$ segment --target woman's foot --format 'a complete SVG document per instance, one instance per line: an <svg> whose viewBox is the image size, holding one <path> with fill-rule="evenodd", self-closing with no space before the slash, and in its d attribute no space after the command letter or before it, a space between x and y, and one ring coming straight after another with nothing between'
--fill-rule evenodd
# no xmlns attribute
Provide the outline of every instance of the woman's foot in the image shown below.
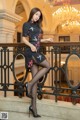
<svg viewBox="0 0 80 120"><path fill-rule="evenodd" d="M26 96L32 99L33 98L31 94L30 95L29 85L28 81L25 85L26 89Z"/></svg>
<svg viewBox="0 0 80 120"><path fill-rule="evenodd" d="M31 105L29 108L29 117L30 115L30 111L32 113L33 117L41 117L39 114L35 113L35 112L32 107Z"/></svg>

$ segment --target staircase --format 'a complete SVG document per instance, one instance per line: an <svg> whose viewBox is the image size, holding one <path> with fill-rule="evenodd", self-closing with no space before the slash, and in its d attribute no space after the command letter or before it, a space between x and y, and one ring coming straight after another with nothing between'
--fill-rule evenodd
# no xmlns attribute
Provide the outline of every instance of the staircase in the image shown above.
<svg viewBox="0 0 80 120"><path fill-rule="evenodd" d="M0 97L0 113L3 112L8 112L8 120L36 120L34 119L43 120L80 120L80 104L72 105L74 104L66 102L58 101L57 103L53 100L41 99L43 100L37 100L37 104L38 112L41 116L41 118L36 118L32 117L32 114L29 118L29 113L28 108L30 104L30 99L26 97L21 98L15 97ZM2 120L1 118L0 120ZM6 120L5 118L4 120Z"/></svg>

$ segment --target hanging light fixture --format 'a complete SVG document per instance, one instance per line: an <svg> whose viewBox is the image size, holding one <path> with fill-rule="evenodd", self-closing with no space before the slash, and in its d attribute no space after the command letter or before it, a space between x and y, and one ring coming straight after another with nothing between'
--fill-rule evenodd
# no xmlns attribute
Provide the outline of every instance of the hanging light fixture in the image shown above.
<svg viewBox="0 0 80 120"><path fill-rule="evenodd" d="M73 21L76 20L80 20L80 11L73 7L69 5L64 5L66 6L63 6L58 9L52 14L54 18L54 19L58 19L59 20L60 18L61 22L63 20Z"/></svg>
<svg viewBox="0 0 80 120"><path fill-rule="evenodd" d="M54 18L55 20L55 18L60 19L67 19L69 22L69 20L73 20L80 19L79 16L80 18L80 11L75 8L70 5L72 4L70 4L72 0L44 0L45 2L50 4L51 6L62 5L61 7L60 7L52 14Z"/></svg>
<svg viewBox="0 0 80 120"><path fill-rule="evenodd" d="M73 23L78 23L76 22L71 22L74 21L78 21L79 24L80 20L80 11L75 8L76 7L71 6L70 1L71 0L62 0L63 1L63 5L60 7L55 11L54 11L52 15L53 15L54 22L56 20L58 20L60 23L60 21L65 22L67 22L70 23L68 22ZM60 0L58 0L60 1L62 1Z"/></svg>
<svg viewBox="0 0 80 120"><path fill-rule="evenodd" d="M72 31L75 27L77 30L77 26L79 30L80 26L80 11L74 7L73 7L71 3L73 3L74 4L72 0L45 0L46 3L50 4L51 8L52 6L54 11L52 14L54 23L55 23L60 26L62 26L59 28L65 29L69 29L69 32L71 30ZM58 8L55 12L55 9L54 8Z"/></svg>

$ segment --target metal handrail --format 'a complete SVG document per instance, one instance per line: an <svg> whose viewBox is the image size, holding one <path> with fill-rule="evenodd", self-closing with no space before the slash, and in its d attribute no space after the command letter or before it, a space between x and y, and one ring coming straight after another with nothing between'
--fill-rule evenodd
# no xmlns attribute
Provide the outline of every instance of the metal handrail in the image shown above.
<svg viewBox="0 0 80 120"><path fill-rule="evenodd" d="M41 47L42 46L46 48L46 47L49 49L40 49L44 52L48 53L48 54L50 58L51 67L48 73L42 77L38 85L38 98L41 99L43 95L43 94L54 95L55 97L55 101L57 102L59 98L59 96L66 96L71 98L73 104L75 104L77 99L80 99L80 79L78 84L77 82L77 85L73 85L72 81L68 79L67 68L68 63L69 59L72 55L76 55L79 59L80 57L80 42L48 42L44 43L41 43ZM9 91L12 91L16 93L20 97L24 95L24 92L26 92L24 85L25 85L25 81L30 70L26 67L26 62L25 65L26 72L25 70L25 75L22 80L22 78L18 80L17 81L15 70L15 64L16 58L19 54L20 57L20 55L25 58L24 51L24 50L26 46L24 43L0 43L0 53L1 59L0 66L1 76L0 74L1 79L0 86L0 91L4 91L4 95L6 98L8 90ZM49 79L48 75L51 75L51 85L45 86L44 85L46 79ZM65 64L63 69L61 65L62 55L64 54L66 55L65 60ZM62 73L65 79L66 80L64 80L67 87L63 87L62 84L62 79L61 77ZM14 81L14 83L11 83L10 79L10 75L11 71L13 73ZM14 89L9 88L9 86L14 86ZM50 89L51 91L49 92L45 89ZM65 93L62 91L66 91L65 90L70 92ZM11 55L12 53L12 60L10 60ZM45 90L45 91L42 89L43 87ZM64 47L66 48L68 49L64 49ZM11 48L13 49L10 49Z"/></svg>

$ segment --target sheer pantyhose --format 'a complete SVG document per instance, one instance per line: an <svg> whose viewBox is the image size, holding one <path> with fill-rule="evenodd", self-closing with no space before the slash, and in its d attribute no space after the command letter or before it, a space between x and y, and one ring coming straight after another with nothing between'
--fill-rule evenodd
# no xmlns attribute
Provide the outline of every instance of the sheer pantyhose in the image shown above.
<svg viewBox="0 0 80 120"><path fill-rule="evenodd" d="M31 105L32 107L35 112L36 115L37 113L36 106L36 102L37 88L37 84L39 79L44 75L46 74L44 73L47 73L49 71L50 67L49 62L48 64L47 60L45 60L39 64L35 63L35 65L34 63L31 69L32 75L32 79L28 84L28 93L31 94L32 94L33 100L32 98ZM41 69L39 70L38 71L38 66L41 66Z"/></svg>
<svg viewBox="0 0 80 120"><path fill-rule="evenodd" d="M31 99L31 105L33 110L35 110L35 114L37 114L36 103L37 91L37 86L38 80L34 85L31 92L33 99ZM38 71L38 66L35 64L34 64L31 69L32 77L33 78L36 74Z"/></svg>

